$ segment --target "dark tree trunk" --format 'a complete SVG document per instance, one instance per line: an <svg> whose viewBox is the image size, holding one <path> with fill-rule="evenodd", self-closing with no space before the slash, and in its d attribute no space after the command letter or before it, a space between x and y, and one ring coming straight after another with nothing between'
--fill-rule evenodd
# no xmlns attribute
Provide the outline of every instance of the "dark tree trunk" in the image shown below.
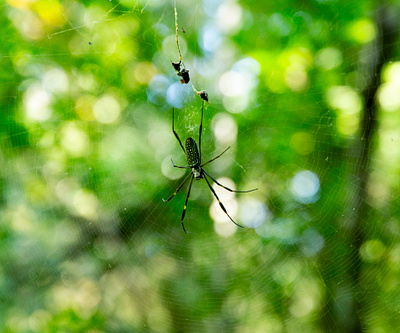
<svg viewBox="0 0 400 333"><path fill-rule="evenodd" d="M326 332L359 333L363 332L363 320L367 306L363 297L364 293L360 284L360 277L362 265L362 260L360 256L360 248L366 239L363 221L370 219L372 209L368 204L367 186L370 178L371 159L376 141L375 135L378 128L378 108L376 104L376 93L381 83L381 74L383 65L393 57L396 51L398 35L398 9L381 4L376 13L376 22L377 36L375 42L363 52L361 59L362 67L364 68L363 77L364 86L362 92L364 104L360 120L359 138L348 154L354 158L352 164L355 168L349 180L349 190L348 205L345 209L341 223L342 228L331 248L325 252L330 254L323 259L328 266L324 279L329 291L329 298L323 311L324 315L322 319ZM332 263L327 263L328 257L333 261L343 259L342 266L346 269L342 273L334 274L339 271L331 268L338 264ZM339 256L332 259L333 255Z"/></svg>

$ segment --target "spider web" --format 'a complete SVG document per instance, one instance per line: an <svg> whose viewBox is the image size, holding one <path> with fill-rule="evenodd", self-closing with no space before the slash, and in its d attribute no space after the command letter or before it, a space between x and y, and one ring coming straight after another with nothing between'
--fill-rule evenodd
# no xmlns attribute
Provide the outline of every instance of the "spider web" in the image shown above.
<svg viewBox="0 0 400 333"><path fill-rule="evenodd" d="M221 210L204 180L194 180L185 219L186 235L179 224L187 189L187 185L168 204L161 201L173 193L189 171L172 167L171 159L178 165L186 165L186 159L172 131L171 107L175 107L175 128L182 141L189 136L198 141L201 101L190 85L182 85L170 63L179 57L175 43L174 3L153 0L80 2L47 0L32 2L12 0L2 3L2 81L1 98L3 113L0 129L1 246L0 277L1 304L0 329L6 332L96 331L117 332L362 332L396 332L400 308L398 265L400 258L398 209L399 185L399 84L398 41L384 25L393 23L398 8L370 2L340 4L334 1L254 3L230 1L177 1L180 47L194 87L208 92L210 103L205 105L202 141L202 162L209 160L230 146L228 152L204 168L223 185L239 190L259 189L249 194L234 194L212 185L231 216L246 228L238 230ZM376 90L375 128L370 137L362 120L369 89ZM382 53L383 69L372 66ZM385 21L377 21L380 11L386 11ZM367 154L362 153L368 140Z"/></svg>

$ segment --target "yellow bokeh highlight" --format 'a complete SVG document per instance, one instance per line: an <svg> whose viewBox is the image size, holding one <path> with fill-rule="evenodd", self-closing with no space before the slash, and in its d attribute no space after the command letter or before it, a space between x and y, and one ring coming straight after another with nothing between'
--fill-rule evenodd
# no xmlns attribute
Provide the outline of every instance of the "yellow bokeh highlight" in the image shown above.
<svg viewBox="0 0 400 333"><path fill-rule="evenodd" d="M383 243L379 240L377 239L372 239L374 240L369 240L363 243L360 249L360 254L363 259L364 260L368 262L374 262L378 260L382 257L386 250L386 248Z"/></svg>
<svg viewBox="0 0 400 333"><path fill-rule="evenodd" d="M137 64L134 70L134 76L136 81L140 83L140 84L147 85L152 78L154 76L157 74L157 70L151 62L142 62Z"/></svg>
<svg viewBox="0 0 400 333"><path fill-rule="evenodd" d="M392 83L399 87L400 87L400 62L394 62L388 64L384 67L382 77L383 81L388 83Z"/></svg>
<svg viewBox="0 0 400 333"><path fill-rule="evenodd" d="M388 257L388 262L392 270L400 271L400 244L396 244L389 250ZM394 223L398 224L398 220Z"/></svg>
<svg viewBox="0 0 400 333"><path fill-rule="evenodd" d="M86 189L79 189L74 193L73 198L73 205L77 213L83 217L89 220L97 220L98 216L97 210L99 205L99 201L97 197L90 191Z"/></svg>
<svg viewBox="0 0 400 333"><path fill-rule="evenodd" d="M400 107L400 86L398 86L392 83L385 83L380 86L377 94L377 98L379 102L380 105L384 111L391 112L397 111Z"/></svg>
<svg viewBox="0 0 400 333"><path fill-rule="evenodd" d="M315 145L315 143L314 139L311 134L304 132L296 132L292 137L290 141L290 144L293 149L298 153L302 155L307 155L311 153L314 149Z"/></svg>
<svg viewBox="0 0 400 333"><path fill-rule="evenodd" d="M308 82L308 78L307 74L303 65L302 65L296 64L298 65L291 65L286 69L285 74L285 81L288 87L293 91L302 91L307 88Z"/></svg>
<svg viewBox="0 0 400 333"><path fill-rule="evenodd" d="M83 156L87 154L89 149L89 139L87 134L83 131L73 122L67 122L63 127L61 131L61 144L64 149L72 156L77 157Z"/></svg>
<svg viewBox="0 0 400 333"><path fill-rule="evenodd" d="M119 102L111 95L105 93L101 98L97 100L93 107L93 112L95 117L98 122L108 124L112 123L118 120L121 112L121 107Z"/></svg>
<svg viewBox="0 0 400 333"><path fill-rule="evenodd" d="M20 9L24 9L25 10L30 9L35 12L41 17L44 22L53 26L59 26L65 22L64 13L64 9L58 0L7 0L10 6Z"/></svg>
<svg viewBox="0 0 400 333"><path fill-rule="evenodd" d="M378 100L381 107L384 111L389 112L394 112L400 110L400 62L395 62L386 64L383 70L382 77L383 84L379 88L377 95Z"/></svg>
<svg viewBox="0 0 400 333"><path fill-rule="evenodd" d="M359 116L362 106L362 101L360 96L352 87L346 86L331 86L327 91L326 97L329 105L337 110L338 117L337 120L337 127L340 133L347 135L352 135L357 131L359 124Z"/></svg>
<svg viewBox="0 0 400 333"><path fill-rule="evenodd" d="M11 208L6 212L5 216L5 220L11 222L10 226L15 232L22 233L31 233L34 229L34 225L32 219L32 214L31 210L24 205L18 205L18 206Z"/></svg>
<svg viewBox="0 0 400 333"><path fill-rule="evenodd" d="M348 34L349 38L355 41L363 44L371 41L375 38L376 34L376 29L374 24L371 20L363 18L355 22L351 23L349 27L348 28Z"/></svg>
<svg viewBox="0 0 400 333"><path fill-rule="evenodd" d="M34 8L40 17L48 24L54 26L58 26L62 25L65 21L64 14L64 10L61 4L56 0L40 0L35 3Z"/></svg>
<svg viewBox="0 0 400 333"><path fill-rule="evenodd" d="M29 7L37 1L38 0L7 0L8 4L13 7L16 8L22 9L26 9L31 8Z"/></svg>
<svg viewBox="0 0 400 333"><path fill-rule="evenodd" d="M90 121L95 120L95 117L93 111L93 107L95 103L97 100L94 96L90 95L86 95L78 98L75 104L75 111L79 117L79 118L83 120Z"/></svg>
<svg viewBox="0 0 400 333"><path fill-rule="evenodd" d="M251 54L252 57L257 60L261 67L261 76L269 90L275 93L282 93L288 90L288 88L293 91L302 91L308 87L308 77L307 70L313 63L313 58L308 48L304 47L293 47L277 55L276 53L264 51L258 51Z"/></svg>
<svg viewBox="0 0 400 333"><path fill-rule="evenodd" d="M340 66L343 60L343 58L342 54L339 49L338 49L334 47L328 47L323 49L322 49L317 53L316 58L316 64L321 68L325 70L331 70Z"/></svg>
<svg viewBox="0 0 400 333"><path fill-rule="evenodd" d="M44 202L47 198L48 194L48 189L46 183L43 182L40 178L34 177L29 180L25 185L26 193L31 202L39 204Z"/></svg>

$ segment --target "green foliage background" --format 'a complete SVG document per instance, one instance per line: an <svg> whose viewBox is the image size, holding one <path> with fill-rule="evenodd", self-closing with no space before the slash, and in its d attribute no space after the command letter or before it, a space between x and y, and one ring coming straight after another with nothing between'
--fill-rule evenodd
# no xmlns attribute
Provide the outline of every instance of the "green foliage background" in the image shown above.
<svg viewBox="0 0 400 333"><path fill-rule="evenodd" d="M184 175L170 165L170 157L181 166L186 161L171 131L171 102L166 96L167 87L179 81L169 61L177 61L173 2L152 1L104 1L10 0L1 4L0 136L0 332L388 332L398 330L400 304L399 139L398 62L398 42L390 44L396 54L384 60L383 73L375 73L378 91L375 120L379 123L369 146L367 174L360 178L357 172L363 163L358 144L364 139L361 120L365 110L364 90L368 84L368 64L383 47L377 44L376 10L383 8L395 14L399 11L397 2L353 1L177 1L183 55L195 87L209 92L210 104L205 106L203 156L213 157L227 147L215 139L215 115L226 116L238 127L238 134L227 154L206 169L216 177L229 177L239 190L258 187L259 191L237 197L240 208L250 199L262 204L266 213L262 226L248 227L225 237L209 214L212 196L204 181L194 183L186 219L187 236L179 224L185 196L185 189L168 204L161 202L177 188ZM221 77L242 59L253 59L260 65L255 88L229 102L221 91ZM201 101L188 87L178 86L183 92L176 101L176 128L182 140L190 135L197 139ZM293 176L306 169L319 177L320 190L312 202L296 201L292 191ZM201 43L206 26L221 28L221 43L214 52L205 52ZM241 17L236 26L226 27L239 8ZM244 110L235 110L245 97L248 101ZM239 209L236 220L246 213Z"/></svg>

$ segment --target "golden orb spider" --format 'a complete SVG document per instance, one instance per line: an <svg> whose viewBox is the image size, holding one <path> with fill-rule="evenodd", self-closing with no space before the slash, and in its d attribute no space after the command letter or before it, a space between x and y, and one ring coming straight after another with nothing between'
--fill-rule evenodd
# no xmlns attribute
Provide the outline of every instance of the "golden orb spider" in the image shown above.
<svg viewBox="0 0 400 333"><path fill-rule="evenodd" d="M226 148L221 154L202 164L201 161L201 144L202 126L203 118L204 102L203 100L201 111L201 119L199 133L199 146L193 138L188 137L185 142L185 149L177 133L174 128L174 107L172 110L172 130L180 145L187 159L188 166L176 166L171 158L171 160L174 167L178 168L191 169L191 171L185 178L173 194L166 200L163 199L164 203L170 201L180 190L189 178L191 175L191 177L185 203L182 213L181 222L184 232L187 233L183 223L189 198L193 180L194 178L197 180L204 178L213 195L217 200L222 210L234 224L242 228L244 228L233 220L220 200L207 177L211 178L217 185L231 192L240 193L248 193L257 190L257 188L252 190L240 191L233 190L221 184L202 168L206 165L222 156L230 147Z"/></svg>

